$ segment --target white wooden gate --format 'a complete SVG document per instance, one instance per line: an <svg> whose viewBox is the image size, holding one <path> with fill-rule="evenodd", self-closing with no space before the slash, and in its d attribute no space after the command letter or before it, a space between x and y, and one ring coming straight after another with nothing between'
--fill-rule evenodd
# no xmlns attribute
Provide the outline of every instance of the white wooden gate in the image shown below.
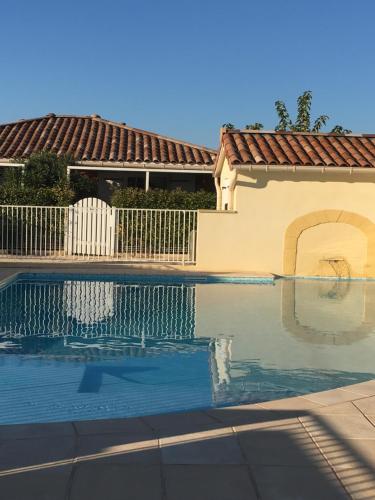
<svg viewBox="0 0 375 500"><path fill-rule="evenodd" d="M115 252L115 239L116 209L112 208L102 200L95 198L86 198L77 202L75 205L69 206L68 215L68 228L66 242L66 251L68 255L80 255L113 256Z"/></svg>

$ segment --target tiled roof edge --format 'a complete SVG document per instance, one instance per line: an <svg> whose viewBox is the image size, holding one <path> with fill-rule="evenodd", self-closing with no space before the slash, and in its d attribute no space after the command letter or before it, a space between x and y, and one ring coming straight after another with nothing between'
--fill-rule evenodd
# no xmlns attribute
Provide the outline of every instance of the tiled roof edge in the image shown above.
<svg viewBox="0 0 375 500"><path fill-rule="evenodd" d="M116 122L116 121L103 118L99 115L77 115L48 113L50 114L32 118L25 118L9 122L0 123L0 127L3 127L11 125L15 125L21 123L35 121L39 121L50 118L63 118L86 119L90 119L96 121L105 123L123 128L127 130L136 132L152 136L156 138L162 139L193 148L207 151L208 153L216 156L218 150L205 146L183 141L170 136L164 135L130 126L123 122Z"/></svg>
<svg viewBox="0 0 375 500"><path fill-rule="evenodd" d="M345 137L375 137L375 134L367 133L354 133L342 134L330 132L304 132L286 131L268 130L236 129L222 129L224 134L261 134L288 135L316 136L322 136Z"/></svg>

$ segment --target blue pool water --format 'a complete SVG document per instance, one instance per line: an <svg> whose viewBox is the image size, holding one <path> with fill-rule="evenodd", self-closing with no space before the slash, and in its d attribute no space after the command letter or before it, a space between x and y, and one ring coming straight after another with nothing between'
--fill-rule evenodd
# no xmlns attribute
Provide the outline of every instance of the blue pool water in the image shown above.
<svg viewBox="0 0 375 500"><path fill-rule="evenodd" d="M206 279L197 280L172 278L54 275L22 275L0 290L0 424L125 417L263 401L333 388L375 378L375 282L357 281L279 280L272 283L216 282Z"/></svg>

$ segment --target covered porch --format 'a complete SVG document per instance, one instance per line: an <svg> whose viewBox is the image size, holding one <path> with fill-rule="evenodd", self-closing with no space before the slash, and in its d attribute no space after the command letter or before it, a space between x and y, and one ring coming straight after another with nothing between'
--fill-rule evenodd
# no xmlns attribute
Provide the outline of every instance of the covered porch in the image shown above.
<svg viewBox="0 0 375 500"><path fill-rule="evenodd" d="M186 191L193 192L201 190L212 191L215 189L211 170L186 169L182 170L161 168L160 170L155 168L145 169L141 168L117 167L76 165L68 167L68 176L73 172L79 172L97 180L98 190L98 197L106 202L110 202L113 191L118 188L130 187L143 189L147 191L150 189L162 189L171 190L179 188Z"/></svg>

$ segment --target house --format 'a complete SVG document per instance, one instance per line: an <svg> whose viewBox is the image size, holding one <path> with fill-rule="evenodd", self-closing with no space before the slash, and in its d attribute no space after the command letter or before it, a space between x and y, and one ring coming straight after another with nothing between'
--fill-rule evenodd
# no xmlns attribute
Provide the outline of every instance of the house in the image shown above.
<svg viewBox="0 0 375 500"><path fill-rule="evenodd" d="M5 166L17 159L17 165L22 166L22 162L33 153L48 150L60 155L69 154L74 158L74 165L69 166L68 171L77 170L88 175L93 176L98 179L98 196L107 201L114 186L171 189L179 187L189 191L204 189L213 191L212 170L216 154L214 150L131 127L123 123L119 123L103 119L99 115L83 116L56 115L52 113L39 118L20 120L16 122L0 125L0 166Z"/></svg>
<svg viewBox="0 0 375 500"><path fill-rule="evenodd" d="M217 193L217 212L201 212L199 219L197 263L200 269L261 272L271 272L278 275L358 277L375 277L375 135L347 135L222 129L221 133L220 148L214 167L214 176Z"/></svg>

